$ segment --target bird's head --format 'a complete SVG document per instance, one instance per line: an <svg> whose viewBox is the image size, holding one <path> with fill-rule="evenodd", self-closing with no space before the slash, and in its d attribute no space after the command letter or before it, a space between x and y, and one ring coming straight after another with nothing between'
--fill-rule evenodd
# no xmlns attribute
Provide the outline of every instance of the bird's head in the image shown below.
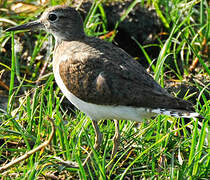
<svg viewBox="0 0 210 180"><path fill-rule="evenodd" d="M24 30L29 29L27 30L39 29L43 29L50 33L52 33L55 38L57 41L64 40L76 40L80 39L84 37L83 23L80 15L75 9L68 6L55 6L45 10L39 19L22 25L9 28L5 31L11 31Z"/></svg>

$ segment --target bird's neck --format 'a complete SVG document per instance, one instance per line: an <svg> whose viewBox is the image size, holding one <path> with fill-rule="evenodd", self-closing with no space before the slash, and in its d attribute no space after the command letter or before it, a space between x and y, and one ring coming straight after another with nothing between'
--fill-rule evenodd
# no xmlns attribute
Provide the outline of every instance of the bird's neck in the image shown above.
<svg viewBox="0 0 210 180"><path fill-rule="evenodd" d="M86 36L84 32L83 33L77 34L74 35L76 36L58 36L54 35L55 39L55 47L60 46L58 45L65 41L69 41L67 42L74 41L83 41L84 40Z"/></svg>

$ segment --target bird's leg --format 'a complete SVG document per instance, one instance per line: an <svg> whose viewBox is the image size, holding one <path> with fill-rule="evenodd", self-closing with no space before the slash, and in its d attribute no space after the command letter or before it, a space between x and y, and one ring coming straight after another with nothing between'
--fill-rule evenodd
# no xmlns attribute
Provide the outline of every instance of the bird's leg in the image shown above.
<svg viewBox="0 0 210 180"><path fill-rule="evenodd" d="M111 155L111 161L113 159L117 152L120 142L120 136L119 125L119 121L118 120L114 120L115 126L115 134L113 138L113 147Z"/></svg>
<svg viewBox="0 0 210 180"><path fill-rule="evenodd" d="M114 163L114 158L118 150L118 149L120 142L120 135L119 126L119 122L118 120L114 120L115 126L115 134L113 138L113 146L110 160L111 162L109 165L107 171L108 169L108 173L112 168Z"/></svg>
<svg viewBox="0 0 210 180"><path fill-rule="evenodd" d="M99 128L97 121L92 120L92 124L94 128L96 136L95 135L95 140L94 149L96 150L100 147L102 140L102 135ZM93 154L93 149L89 154L88 156L83 163L83 167L84 166L89 162L91 157Z"/></svg>

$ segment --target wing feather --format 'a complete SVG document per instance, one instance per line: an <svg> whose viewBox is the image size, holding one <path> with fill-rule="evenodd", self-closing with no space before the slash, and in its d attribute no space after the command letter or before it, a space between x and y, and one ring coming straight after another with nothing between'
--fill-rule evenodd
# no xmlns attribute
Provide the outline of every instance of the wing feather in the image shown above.
<svg viewBox="0 0 210 180"><path fill-rule="evenodd" d="M123 50L107 42L94 38L87 38L85 42L77 42L77 45L72 46L70 41L69 44L69 48L64 49L68 49L69 59L64 61L60 60L60 74L67 88L76 96L84 101L95 104L112 105L118 105L153 108L162 108L188 110L193 110L191 103L171 96L168 92L164 89L148 74L144 68Z"/></svg>

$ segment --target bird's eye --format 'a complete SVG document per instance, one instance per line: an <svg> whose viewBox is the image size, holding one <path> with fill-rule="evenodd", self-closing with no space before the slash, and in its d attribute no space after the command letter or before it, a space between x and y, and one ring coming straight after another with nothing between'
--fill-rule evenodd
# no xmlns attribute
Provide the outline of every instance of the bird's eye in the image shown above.
<svg viewBox="0 0 210 180"><path fill-rule="evenodd" d="M54 20L55 22L58 18L59 17L55 14L49 14L48 19L53 22Z"/></svg>

